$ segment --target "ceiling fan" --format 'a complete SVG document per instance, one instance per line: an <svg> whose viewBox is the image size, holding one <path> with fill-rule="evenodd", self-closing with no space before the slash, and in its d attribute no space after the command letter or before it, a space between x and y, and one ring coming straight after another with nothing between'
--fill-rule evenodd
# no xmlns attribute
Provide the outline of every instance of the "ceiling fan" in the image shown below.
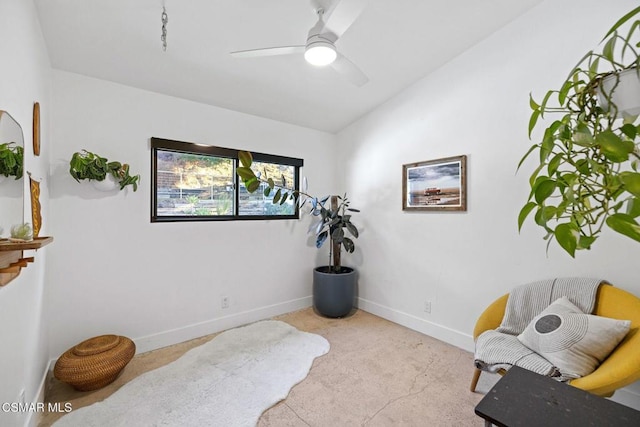
<svg viewBox="0 0 640 427"><path fill-rule="evenodd" d="M325 14L325 8L317 0L311 2L315 12L318 16L318 21L309 31L305 45L297 45L262 48L230 52L234 58L252 58L265 56L288 55L304 53L305 60L314 66L325 66L329 65L353 84L360 87L367 83L369 79L357 66L337 50L335 44L362 12L367 0L339 0L336 6Z"/></svg>

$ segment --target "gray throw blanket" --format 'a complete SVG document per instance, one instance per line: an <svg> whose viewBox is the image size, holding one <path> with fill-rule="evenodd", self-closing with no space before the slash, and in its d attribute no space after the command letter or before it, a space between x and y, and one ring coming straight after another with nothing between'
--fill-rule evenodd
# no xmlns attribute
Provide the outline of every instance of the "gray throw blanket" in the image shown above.
<svg viewBox="0 0 640 427"><path fill-rule="evenodd" d="M565 296L585 313L592 313L598 288L603 281L599 279L585 278L556 278L520 286L514 289L510 294L507 302L505 314L501 324L497 329L483 332L476 340L475 365L478 369L496 373L499 369L508 369L514 365L527 369L542 375L553 377L560 380L565 380L561 375L559 369L544 358L523 345L517 338L534 318L558 298Z"/></svg>

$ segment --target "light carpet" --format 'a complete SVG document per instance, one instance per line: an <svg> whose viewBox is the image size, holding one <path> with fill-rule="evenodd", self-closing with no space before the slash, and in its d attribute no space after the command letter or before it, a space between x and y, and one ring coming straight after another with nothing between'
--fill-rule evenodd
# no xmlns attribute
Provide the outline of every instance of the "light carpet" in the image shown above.
<svg viewBox="0 0 640 427"><path fill-rule="evenodd" d="M103 401L71 412L55 423L55 427L74 426L90 427L105 426L174 426L178 427L201 426L254 426L264 411L287 396L291 388L306 377L315 358L328 353L330 346L326 339L318 335L299 331L285 322L269 320L223 332L209 342L186 353L176 361L140 376L123 386L119 390Z"/></svg>

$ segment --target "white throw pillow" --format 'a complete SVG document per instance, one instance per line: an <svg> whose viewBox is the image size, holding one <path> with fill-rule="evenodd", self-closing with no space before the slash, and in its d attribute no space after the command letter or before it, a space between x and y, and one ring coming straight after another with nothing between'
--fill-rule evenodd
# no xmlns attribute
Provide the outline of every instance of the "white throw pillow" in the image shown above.
<svg viewBox="0 0 640 427"><path fill-rule="evenodd" d="M593 372L597 367L623 339L629 330L631 322L627 320L619 320L593 315L585 314L566 297L562 297L553 303L531 321L527 327L518 337L523 344L548 360L558 368L565 379L579 378Z"/></svg>

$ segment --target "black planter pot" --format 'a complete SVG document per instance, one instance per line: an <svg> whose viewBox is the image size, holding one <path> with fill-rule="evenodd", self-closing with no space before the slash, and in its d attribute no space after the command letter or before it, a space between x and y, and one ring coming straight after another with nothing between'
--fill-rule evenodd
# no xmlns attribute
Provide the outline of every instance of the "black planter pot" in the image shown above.
<svg viewBox="0 0 640 427"><path fill-rule="evenodd" d="M353 268L347 267L342 267L340 273L331 273L329 266L324 266L315 268L313 274L313 299L314 307L321 315L334 318L347 316L354 306L357 273Z"/></svg>

